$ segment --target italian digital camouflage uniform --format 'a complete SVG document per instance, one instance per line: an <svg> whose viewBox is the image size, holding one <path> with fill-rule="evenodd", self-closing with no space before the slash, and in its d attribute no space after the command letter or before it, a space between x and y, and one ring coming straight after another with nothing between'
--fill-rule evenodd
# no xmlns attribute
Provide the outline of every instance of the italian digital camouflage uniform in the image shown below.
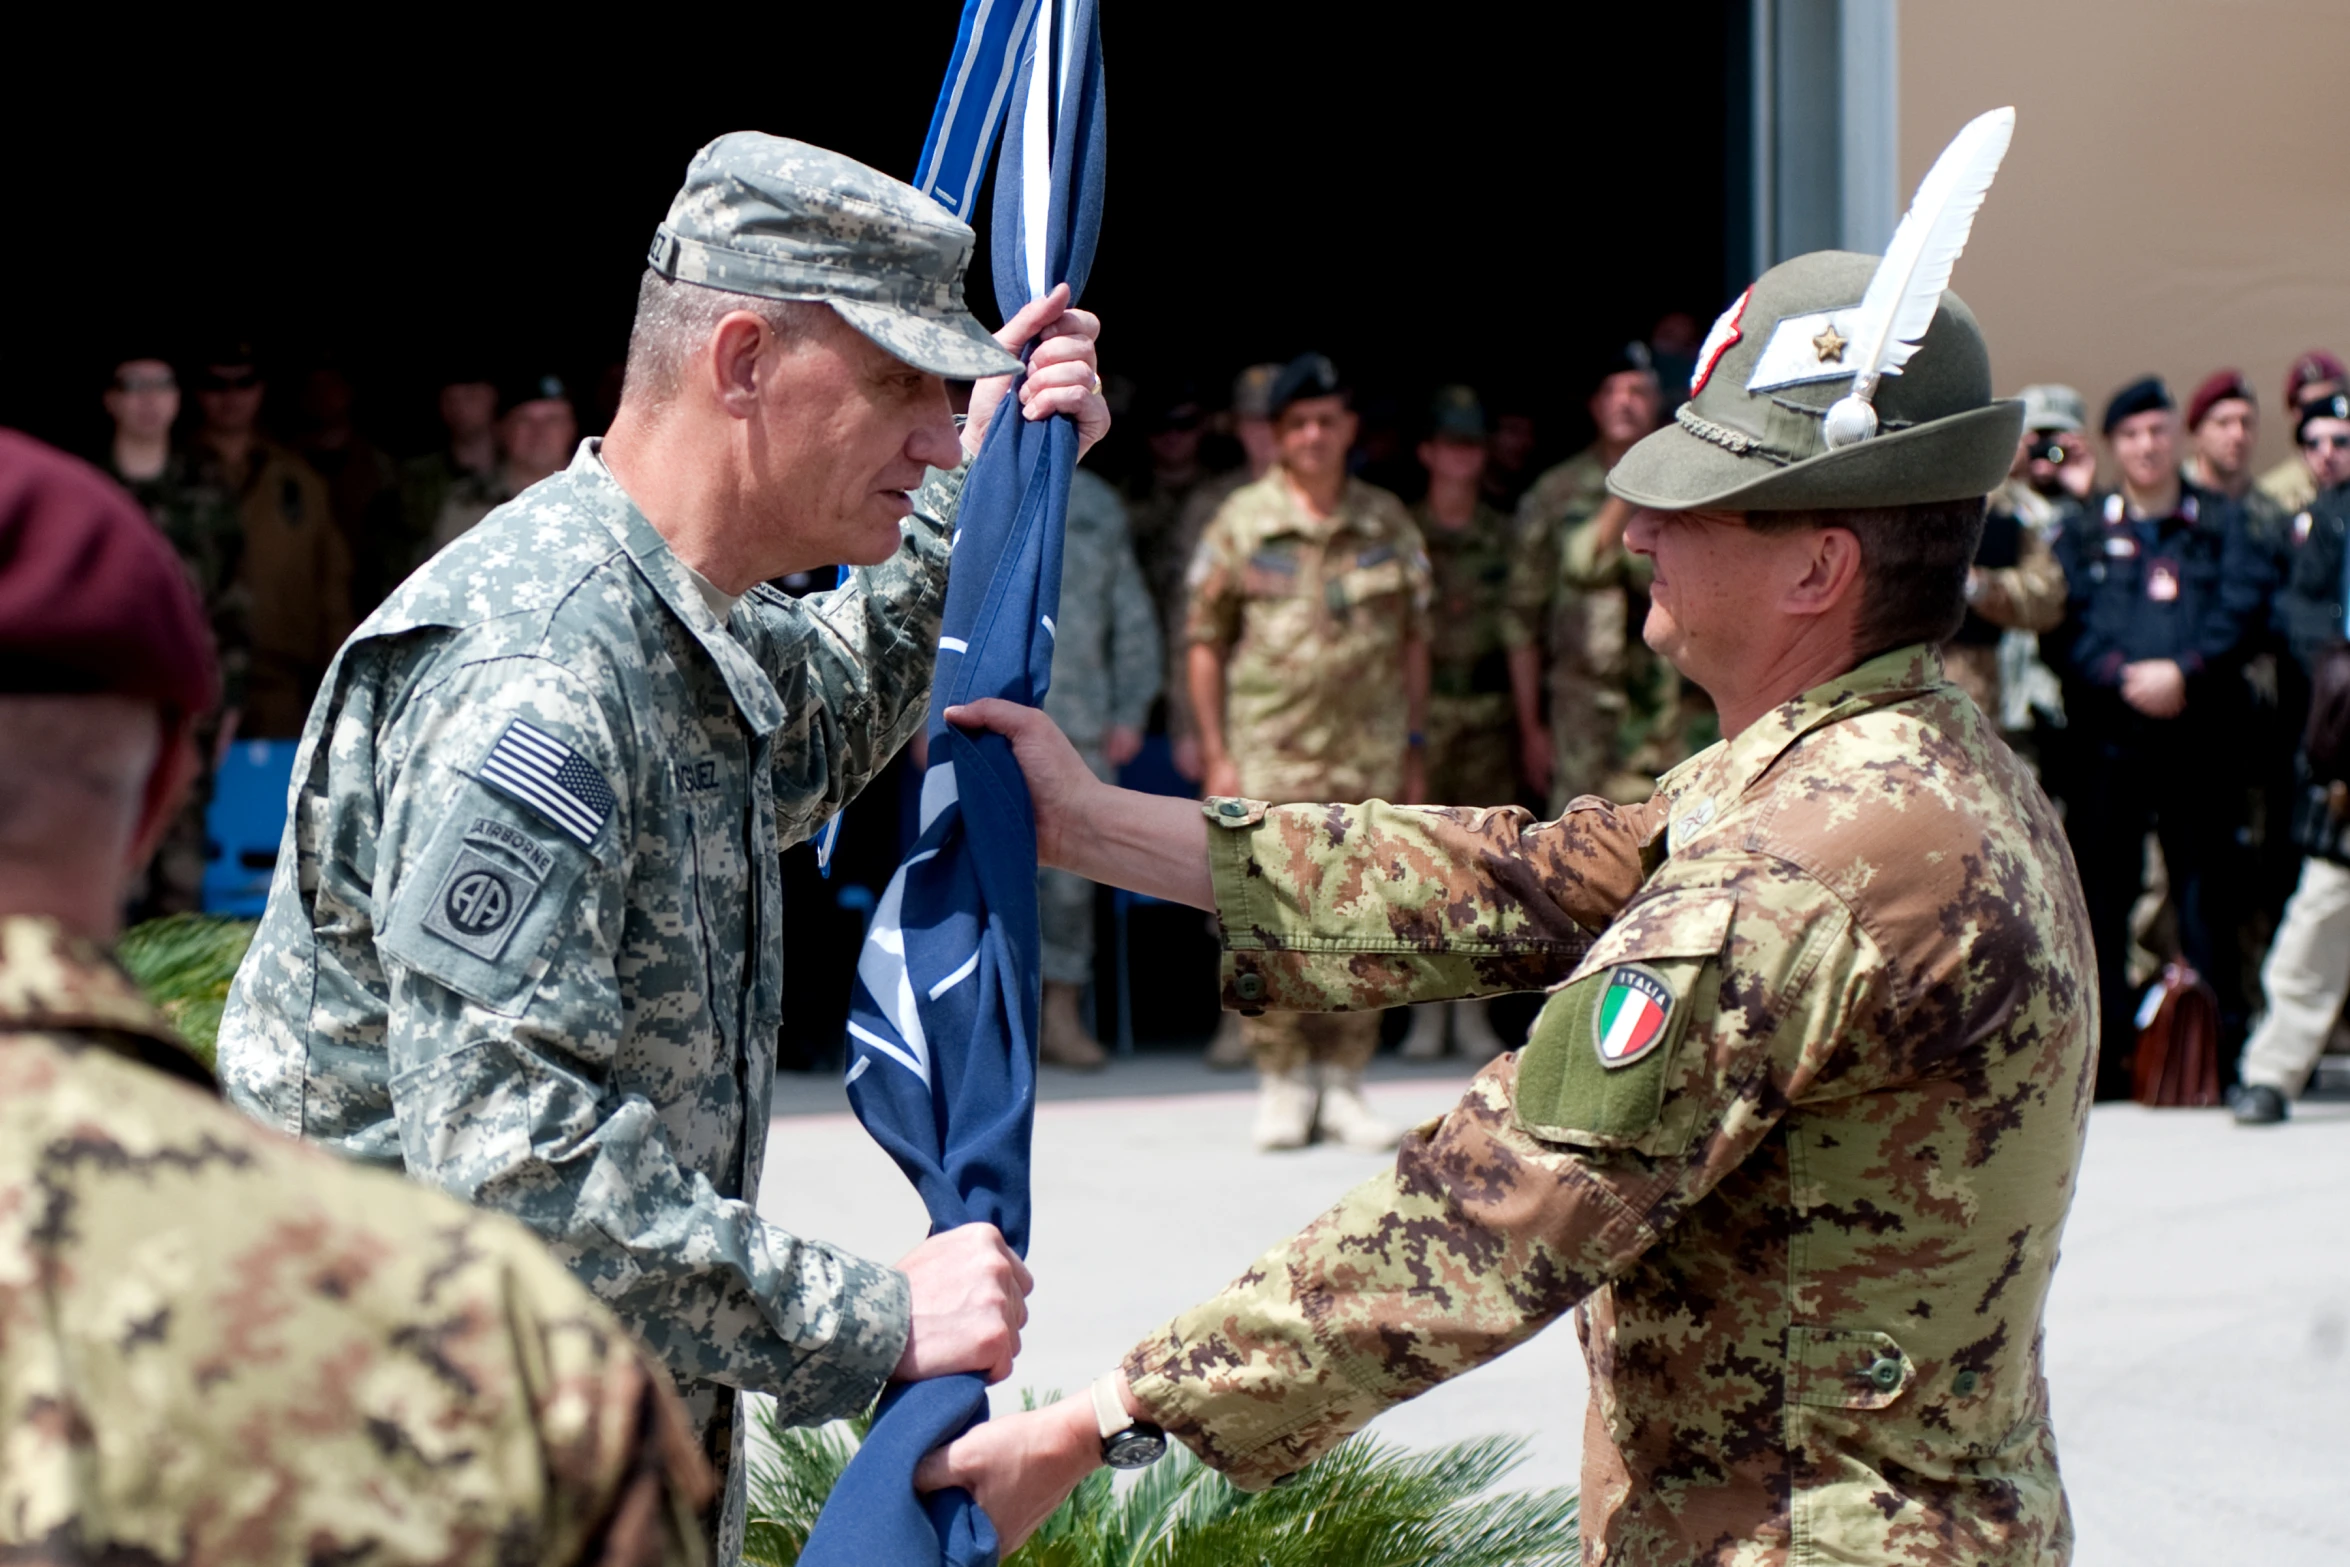
<svg viewBox="0 0 2350 1567"><path fill-rule="evenodd" d="M1405 648L1429 636L1430 575L1422 541L1404 505L1388 491L1349 478L1330 517L1313 517L1278 469L1235 490L1207 525L1190 571L1186 642L1216 648L1224 661L1225 743L1248 795L1280 801L1390 799L1401 790L1410 733L1404 687ZM1277 1011L1241 1020L1245 1039L1259 1071L1283 1075L1313 1062L1358 1071L1377 1050L1377 1014L1342 1016Z"/></svg>
<svg viewBox="0 0 2350 1567"><path fill-rule="evenodd" d="M161 473L141 480L125 476L108 460L105 470L131 493L172 547L188 573L210 625L222 677L222 709L241 708L250 658L251 595L242 575L243 529L237 508L223 490L195 481L184 453L173 452ZM199 910L209 847L206 825L220 720L217 712L204 715L196 735L203 770L148 866L145 889L134 899L137 918Z"/></svg>
<svg viewBox="0 0 2350 1567"><path fill-rule="evenodd" d="M704 1561L698 1511L711 1483L660 1370L536 1241L509 1221L277 1136L219 1103L210 1076L115 966L47 919L0 918L0 1560L42 1562L309 1564L324 1562L547 1563Z"/></svg>
<svg viewBox="0 0 2350 1567"><path fill-rule="evenodd" d="M1308 1462L1384 1408L1499 1355L1572 1310L1592 1374L1581 1497L1586 1560L1610 1564L2042 1563L2065 1558L2071 1537L2041 1369L2041 1320L2090 1100L2098 992L2079 888L2055 814L2020 762L1924 647L1886 653L1790 701L1673 771L1642 806L1583 801L1558 822L1535 826L1524 812L1209 802L1211 863L1225 936L1227 1005L1366 1007L1555 985L1526 1049L1485 1069L1456 1109L1409 1136L1393 1171L1366 1183L1216 1296L1143 1340L1123 1363L1142 1408L1244 1487L1260 1487Z"/></svg>
<svg viewBox="0 0 2350 1567"><path fill-rule="evenodd" d="M1506 804L1518 797L1515 736L1503 622L1514 551L1514 531L1509 518L1479 501L1467 525L1458 531L1442 526L1424 503L1413 511L1429 559L1432 584L1430 647L1431 680L1426 721L1426 798L1462 804Z"/></svg>
<svg viewBox="0 0 2350 1567"><path fill-rule="evenodd" d="M930 474L892 560L804 600L756 587L721 624L698 583L610 475L590 441L566 471L533 487L428 562L353 636L315 707L294 766L295 799L265 918L234 985L220 1036L223 1072L234 1100L270 1124L519 1216L669 1365L728 1485L722 1557L740 1553L740 1388L771 1393L786 1424L855 1414L879 1392L908 1336L908 1285L897 1271L785 1232L756 1215L782 995L779 853L838 812L908 739L927 703L959 474Z"/></svg>
<svg viewBox="0 0 2350 1567"><path fill-rule="evenodd" d="M1103 752L1104 737L1112 726L1141 731L1161 684L1162 640L1150 595L1128 539L1125 508L1112 486L1082 467L1073 473L1063 548L1059 614L1054 624L1052 676L1044 707L1098 777L1115 776ZM1094 949L1094 884L1069 872L1043 868L1038 875L1043 980L1083 986L1091 981Z"/></svg>
<svg viewBox="0 0 2350 1567"><path fill-rule="evenodd" d="M1580 794L1595 794L1625 803L1645 798L1659 775L1718 736L1710 704L1642 640L1650 566L1619 546L1601 550L1592 521L1606 497L1606 469L1595 446L1545 472L1521 499L1516 517L1517 541L1502 630L1510 645L1544 649L1546 710L1554 751L1550 803L1554 815Z"/></svg>

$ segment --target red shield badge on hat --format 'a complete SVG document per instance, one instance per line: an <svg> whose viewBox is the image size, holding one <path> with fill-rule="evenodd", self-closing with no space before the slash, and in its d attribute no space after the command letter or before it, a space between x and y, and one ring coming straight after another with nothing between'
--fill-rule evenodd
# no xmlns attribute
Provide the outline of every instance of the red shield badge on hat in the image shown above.
<svg viewBox="0 0 2350 1567"><path fill-rule="evenodd" d="M1720 315L1701 346L1689 389L1689 396L1694 398L1703 388L1721 357L1742 338L1742 320L1753 290L1751 286L1728 308Z"/></svg>
<svg viewBox="0 0 2350 1567"><path fill-rule="evenodd" d="M1662 977L1644 965L1626 964L1615 967L1601 996L1594 1020L1595 1045L1600 1062L1610 1069L1626 1066L1648 1055L1661 1043L1675 998Z"/></svg>

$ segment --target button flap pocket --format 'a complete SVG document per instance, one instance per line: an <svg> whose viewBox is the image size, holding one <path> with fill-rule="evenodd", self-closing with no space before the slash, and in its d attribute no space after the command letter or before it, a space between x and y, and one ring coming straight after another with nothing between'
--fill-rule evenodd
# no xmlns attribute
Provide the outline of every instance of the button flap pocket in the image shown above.
<svg viewBox="0 0 2350 1567"><path fill-rule="evenodd" d="M1680 1045L1697 1013L1713 1011L1710 974L1727 942L1736 898L1709 889L1703 893L1659 896L1634 905L1608 929L1570 981L1551 996L1519 1057L1514 1111L1521 1129L1544 1141L1603 1150L1628 1149L1657 1157L1680 1153L1688 1146L1704 1102L1702 1095L1672 1095Z"/></svg>
<svg viewBox="0 0 2350 1567"><path fill-rule="evenodd" d="M588 857L580 845L478 785L468 784L420 854L411 860L382 918L378 944L388 956L495 1012L519 1016L547 970L549 940L565 915Z"/></svg>
<svg viewBox="0 0 2350 1567"><path fill-rule="evenodd" d="M1889 1335L1875 1331L1790 1325L1787 1331L1793 1402L1806 1405L1869 1410L1885 1408L1900 1398L1914 1375L1914 1365L1899 1343Z"/></svg>

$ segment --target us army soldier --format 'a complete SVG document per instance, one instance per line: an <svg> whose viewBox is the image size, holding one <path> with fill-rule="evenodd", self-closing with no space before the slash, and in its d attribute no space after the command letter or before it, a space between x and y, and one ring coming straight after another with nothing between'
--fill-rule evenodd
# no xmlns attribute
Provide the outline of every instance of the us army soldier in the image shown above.
<svg viewBox="0 0 2350 1567"><path fill-rule="evenodd" d="M941 376L996 377L1018 366L960 304L972 233L911 188L821 148L740 132L703 148L653 240L612 433L435 555L346 644L311 716L294 769L296 798L269 906L223 1022L222 1060L235 1100L269 1123L521 1217L668 1363L728 1485L719 1555L738 1555L742 1498L738 1388L772 1393L789 1423L853 1414L891 1378L1009 1369L1029 1280L992 1227L931 1238L894 1269L782 1231L756 1215L783 987L778 854L842 807L903 743L925 712L962 459ZM1043 332L1020 392L1028 417L1073 412L1089 440L1107 427L1090 346L1097 325L1053 296L1006 325L1014 345ZM835 592L795 601L760 583L843 560L868 566ZM975 444L1007 383L981 380L967 438Z"/></svg>
<svg viewBox="0 0 2350 1567"><path fill-rule="evenodd" d="M169 549L129 499L90 469L13 432L0 438L0 883L0 1454L0 1560L42 1562L231 1562L293 1567L327 1560L518 1564L698 1562L708 1475L660 1369L533 1237L507 1221L275 1135L220 1103L212 1076L106 955L128 887L199 768L192 735L219 693L202 613Z"/></svg>
<svg viewBox="0 0 2350 1567"><path fill-rule="evenodd" d="M1428 679L1428 568L1418 531L1395 495L1349 477L1344 464L1357 428L1345 386L1327 357L1307 353L1287 365L1268 396L1280 455L1272 472L1232 493L1208 524L1191 568L1187 673L1209 791L1283 800L1419 797ZM1379 1043L1376 1014L1329 1017L1283 1013L1244 1019L1244 1033L1261 1081L1254 1139L1261 1150L1300 1148L1320 1129L1351 1146L1392 1147L1397 1131L1372 1113L1360 1092L1362 1072Z"/></svg>
<svg viewBox="0 0 2350 1567"><path fill-rule="evenodd" d="M1092 874L1219 909L1229 1005L1350 1008L1558 983L1525 1049L1488 1066L1452 1113L1412 1133L1395 1162L1217 1295L1143 1338L1090 1397L984 1427L933 1458L922 1483L970 1486L1009 1542L1102 1457L1104 1424L1156 1424L1246 1488L1295 1471L1384 1408L1496 1356L1572 1311L1591 1367L1581 1507L1587 1560L1609 1565L2064 1561L2072 1539L2039 1358L2040 1325L2091 1097L2097 974L2080 891L2052 807L1982 712L1942 676L1935 647L1959 622L1984 503L2014 454L2020 406L1992 400L1988 354L1967 307L1946 292L1908 363L1874 389L1879 432L1830 450L1822 415L1855 387L1845 354L1876 258L1821 252L1774 267L1722 317L1700 358L1692 400L1611 472L1610 491L1638 505L1626 543L1654 566L1645 640L1717 699L1726 739L1672 771L1642 805L1588 801L1546 826L1518 812L1209 801L1208 817L1111 794L1075 765L1039 715L1001 703L957 713L1013 735L1031 779L1045 852Z"/></svg>

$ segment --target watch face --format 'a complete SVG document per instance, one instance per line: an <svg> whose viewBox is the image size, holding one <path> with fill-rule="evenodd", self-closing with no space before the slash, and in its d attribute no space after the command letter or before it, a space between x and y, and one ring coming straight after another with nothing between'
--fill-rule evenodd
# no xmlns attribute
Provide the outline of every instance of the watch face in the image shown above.
<svg viewBox="0 0 2350 1567"><path fill-rule="evenodd" d="M1140 1468L1155 1462L1165 1454L1167 1444L1164 1432L1154 1425L1137 1424L1105 1440L1103 1446L1104 1461L1111 1467L1122 1469Z"/></svg>

